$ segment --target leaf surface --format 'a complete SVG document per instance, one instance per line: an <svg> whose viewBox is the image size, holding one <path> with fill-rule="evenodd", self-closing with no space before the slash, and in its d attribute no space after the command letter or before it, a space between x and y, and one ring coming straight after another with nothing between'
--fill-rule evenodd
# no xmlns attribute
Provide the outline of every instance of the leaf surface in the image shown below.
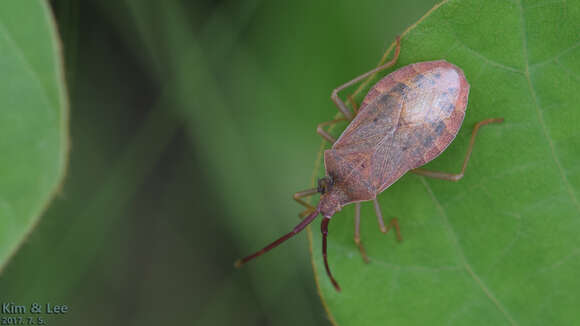
<svg viewBox="0 0 580 326"><path fill-rule="evenodd" d="M471 86L466 118L457 137L444 153L424 168L432 170L459 172L474 123L487 118L504 117L504 124L486 126L480 131L465 177L457 183L407 174L378 197L386 220L398 216L404 241L398 244L392 231L385 236L379 230L371 203L362 204L361 237L372 263L364 263L353 241L354 205L348 206L332 218L329 229L329 263L342 289L341 294L335 291L325 273L321 252L321 237L317 227L310 234L315 272L320 292L331 320L338 325L377 325L390 324L419 325L569 325L578 323L580 252L578 237L580 230L580 134L578 126L580 117L580 1L501 1L449 1L437 6L403 34L400 58L395 68L417 62L444 59L462 68ZM360 101L365 92L384 73L369 82L356 97Z"/></svg>

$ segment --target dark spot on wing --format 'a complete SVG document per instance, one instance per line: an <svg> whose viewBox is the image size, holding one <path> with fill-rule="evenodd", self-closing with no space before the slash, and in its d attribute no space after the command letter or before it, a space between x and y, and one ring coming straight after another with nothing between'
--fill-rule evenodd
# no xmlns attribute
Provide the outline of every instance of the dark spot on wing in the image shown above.
<svg viewBox="0 0 580 326"><path fill-rule="evenodd" d="M385 121L386 124L389 120L389 114L395 110L400 110L401 103L401 96L388 92L382 95L382 96L375 100L375 108L372 112L376 114L375 116L380 120ZM370 112L368 105L367 107L367 112Z"/></svg>
<svg viewBox="0 0 580 326"><path fill-rule="evenodd" d="M448 88L448 92L453 95L455 95L457 93L458 89L456 88Z"/></svg>
<svg viewBox="0 0 580 326"><path fill-rule="evenodd" d="M455 109L455 105L452 103L447 103L443 105L442 110L443 112L447 114L451 114L451 112Z"/></svg>
<svg viewBox="0 0 580 326"><path fill-rule="evenodd" d="M408 86L404 84L399 82L391 89L391 92L396 92L402 95L405 95L409 88Z"/></svg>
<svg viewBox="0 0 580 326"><path fill-rule="evenodd" d="M442 121L437 122L439 123L433 123L434 126L431 126L434 128L434 132L436 136L437 136L441 135L446 126L444 122Z"/></svg>
<svg viewBox="0 0 580 326"><path fill-rule="evenodd" d="M436 83L436 79L438 79L433 76L435 75L431 75L431 74L422 79L421 84L421 86L434 86Z"/></svg>
<svg viewBox="0 0 580 326"><path fill-rule="evenodd" d="M433 74L434 78L436 79L440 79L441 75L439 72L437 72Z"/></svg>
<svg viewBox="0 0 580 326"><path fill-rule="evenodd" d="M410 148L413 144L414 140L410 137L402 141L401 147L401 151L405 151Z"/></svg>
<svg viewBox="0 0 580 326"><path fill-rule="evenodd" d="M376 122L377 122L378 118L375 118L371 121Z"/></svg>
<svg viewBox="0 0 580 326"><path fill-rule="evenodd" d="M389 107L387 106L392 105L393 97L388 92L383 94L376 100L377 104L383 105Z"/></svg>
<svg viewBox="0 0 580 326"><path fill-rule="evenodd" d="M433 138L433 137L429 135L429 136L426 137L423 144L426 147L432 146L430 145L432 144L434 139Z"/></svg>
<svg viewBox="0 0 580 326"><path fill-rule="evenodd" d="M412 82L415 83L419 83L426 77L422 74L418 74L413 78Z"/></svg>

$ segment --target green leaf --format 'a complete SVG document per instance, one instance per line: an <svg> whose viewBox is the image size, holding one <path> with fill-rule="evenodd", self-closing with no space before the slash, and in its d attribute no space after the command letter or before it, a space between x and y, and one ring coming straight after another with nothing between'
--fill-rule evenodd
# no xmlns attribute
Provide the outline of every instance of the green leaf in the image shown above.
<svg viewBox="0 0 580 326"><path fill-rule="evenodd" d="M468 1L449 1L437 6L403 34L399 67L422 61L444 59L462 68L472 86L465 121L456 139L442 155L426 166L429 170L459 172L474 124L486 118L505 117L504 124L486 126L480 132L465 177L456 183L407 174L378 197L386 219L398 216L404 241L398 244L392 231L385 236L379 232L372 204L363 203L361 235L371 262L364 264L353 240L353 204L332 218L329 228L329 264L343 291L336 292L325 274L321 252L321 237L317 227L311 239L317 282L331 320L340 325L570 325L580 323L577 311L580 301L580 280L577 276L580 265L578 239L580 228L580 134L578 126L580 118L580 1Z"/></svg>
<svg viewBox="0 0 580 326"><path fill-rule="evenodd" d="M7 261L19 246L38 220L43 210L53 196L64 174L66 164L67 144L67 102L56 28L46 1L1 1L0 6L0 106L2 113L0 119L0 269L4 267Z"/></svg>

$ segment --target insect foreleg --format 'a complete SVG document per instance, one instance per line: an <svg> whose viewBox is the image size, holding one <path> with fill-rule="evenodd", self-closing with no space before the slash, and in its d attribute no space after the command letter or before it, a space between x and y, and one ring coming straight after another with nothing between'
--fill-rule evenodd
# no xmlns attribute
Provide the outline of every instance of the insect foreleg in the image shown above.
<svg viewBox="0 0 580 326"><path fill-rule="evenodd" d="M502 118L494 118L481 121L476 124L473 130L467 152L460 173L455 174L436 171L431 171L423 169L414 169L410 171L416 174L424 176L456 182L463 178L464 174L472 152L475 141L476 136L480 127L492 123L500 123L505 120Z"/></svg>
<svg viewBox="0 0 580 326"><path fill-rule="evenodd" d="M351 106L353 109L355 117L358 113L359 108L355 100L354 99L352 94L348 95L347 94L347 99L351 105Z"/></svg>
<svg viewBox="0 0 580 326"><path fill-rule="evenodd" d="M340 98L338 95L339 92L361 81L371 75L375 73L388 68L394 65L398 58L400 51L400 38L398 35L396 39L396 44L395 53L393 59L386 63L366 73L361 75L346 83L334 89L331 95L331 98L338 108L348 120L352 120L353 116L351 112Z"/></svg>
<svg viewBox="0 0 580 326"><path fill-rule="evenodd" d="M337 119L320 123L317 127L317 133L324 139L328 141L332 144L337 140L332 136L325 130L324 131L324 127L334 125L339 122L342 121L346 120L346 118L340 118L338 119Z"/></svg>
<svg viewBox="0 0 580 326"><path fill-rule="evenodd" d="M299 218L303 218L316 210L316 208L303 200L300 198L311 196L317 193L317 188L312 188L314 189L310 189L298 192L293 195L294 200L295 200L300 204L307 208L307 209L299 214Z"/></svg>

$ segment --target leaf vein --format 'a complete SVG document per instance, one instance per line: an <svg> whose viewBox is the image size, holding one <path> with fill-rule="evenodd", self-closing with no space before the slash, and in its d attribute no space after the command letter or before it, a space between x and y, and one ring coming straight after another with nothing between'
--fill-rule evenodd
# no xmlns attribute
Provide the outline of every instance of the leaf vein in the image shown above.
<svg viewBox="0 0 580 326"><path fill-rule="evenodd" d="M552 157L557 167L562 180L571 199L571 200L580 213L580 204L577 199L570 183L567 178L565 171L556 153L556 150L553 142L548 132L548 129L543 118L542 112L532 80L531 81L529 58L527 48L527 42L524 11L521 0L518 0L518 3L520 11L520 19L522 38L523 55L525 62L525 70L524 72L538 118L538 120L542 128L543 133L548 142L551 152Z"/></svg>
<svg viewBox="0 0 580 326"><path fill-rule="evenodd" d="M557 60L563 56L574 50L580 46L580 41L578 41L578 42L566 49L557 54L550 58L540 62L530 65L528 66L533 69L545 65L553 61ZM526 60L527 62L527 57Z"/></svg>
<svg viewBox="0 0 580 326"><path fill-rule="evenodd" d="M563 71L577 82L580 82L580 76L579 76L573 72L568 68L561 64L559 60L555 59L557 60L554 60L554 64L563 70Z"/></svg>
<svg viewBox="0 0 580 326"><path fill-rule="evenodd" d="M457 42L465 49L473 55L490 65L505 70L518 73L522 73L523 74L524 72L513 67L505 65L493 60L488 58L477 51L471 48L457 38Z"/></svg>
<svg viewBox="0 0 580 326"><path fill-rule="evenodd" d="M424 177L421 177L421 180L432 200L435 204L442 218L444 225L452 239L452 241L459 257L465 269L479 287L510 323L512 325L518 325L516 321L511 316L504 306L499 301L496 297L481 279L475 272L467 260L463 251L458 242L457 236L450 223L447 214Z"/></svg>

